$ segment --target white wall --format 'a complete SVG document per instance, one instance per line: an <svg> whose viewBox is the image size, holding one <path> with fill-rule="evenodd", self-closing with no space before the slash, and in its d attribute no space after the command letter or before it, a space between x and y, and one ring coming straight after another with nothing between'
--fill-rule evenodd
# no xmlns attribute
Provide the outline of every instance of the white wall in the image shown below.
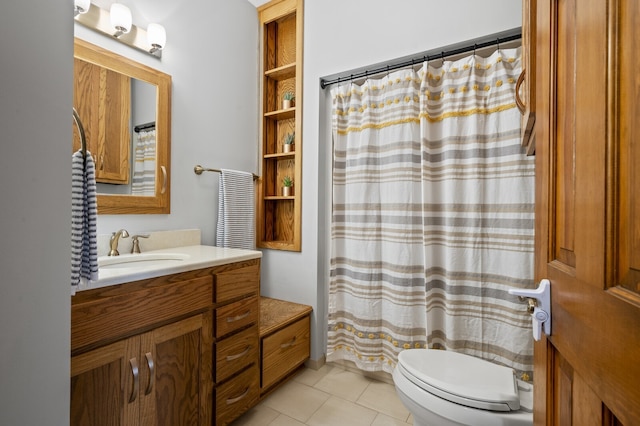
<svg viewBox="0 0 640 426"><path fill-rule="evenodd" d="M214 244L217 215L218 173L206 173L197 177L192 169L197 163L206 167L235 169L256 172L258 163L258 19L255 7L243 0L193 0L186 4L173 0L118 0L131 9L134 24L143 28L150 22L157 22L165 26L167 33L167 43L161 61L75 23L74 28L76 36L169 74L172 78L171 215L98 215L98 233L105 234L121 228L135 233L174 229L197 228L202 230L203 244ZM93 0L92 3L108 10L113 0Z"/></svg>
<svg viewBox="0 0 640 426"><path fill-rule="evenodd" d="M326 94L318 85L321 77L409 55L521 26L521 2L510 0L460 0L453 2L429 2L422 0L407 0L392 2L383 0L357 1L331 0L305 0L304 49L303 150L302 253L285 253L266 250L263 260L263 294L284 298L312 305L314 309L312 328L312 359L320 360L325 351L326 321L326 302L328 262L327 249L329 235L327 211L330 204L330 188L329 184L331 139L327 131Z"/></svg>
<svg viewBox="0 0 640 426"><path fill-rule="evenodd" d="M3 2L0 8L0 152L0 236L2 244L0 262L0 424L26 426L69 424L70 262L70 188L71 176L70 159L72 84L72 16L68 0L34 0L27 2Z"/></svg>

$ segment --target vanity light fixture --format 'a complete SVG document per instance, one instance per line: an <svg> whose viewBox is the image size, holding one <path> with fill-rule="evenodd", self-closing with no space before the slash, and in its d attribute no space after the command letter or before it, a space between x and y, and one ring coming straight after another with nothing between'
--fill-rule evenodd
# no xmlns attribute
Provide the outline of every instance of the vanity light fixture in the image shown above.
<svg viewBox="0 0 640 426"><path fill-rule="evenodd" d="M74 16L76 16L79 14L84 14L88 12L91 5L90 0L74 0Z"/></svg>
<svg viewBox="0 0 640 426"><path fill-rule="evenodd" d="M91 0L74 0L74 13L75 21L90 29L113 38L129 46L142 51L158 58L162 57L162 50L166 45L166 31L162 25L153 23L146 30L133 24L131 11L128 7L120 3L113 3L108 11L90 3Z"/></svg>
<svg viewBox="0 0 640 426"><path fill-rule="evenodd" d="M118 38L122 35L127 33L131 30L132 22L132 17L130 9L126 6L122 4L118 3L112 3L110 10L110 21L112 26L115 30L114 37Z"/></svg>
<svg viewBox="0 0 640 426"><path fill-rule="evenodd" d="M161 25L156 23L150 23L147 28L147 38L148 42L151 48L148 52L154 54L158 52L163 49L166 44L166 32L165 28Z"/></svg>

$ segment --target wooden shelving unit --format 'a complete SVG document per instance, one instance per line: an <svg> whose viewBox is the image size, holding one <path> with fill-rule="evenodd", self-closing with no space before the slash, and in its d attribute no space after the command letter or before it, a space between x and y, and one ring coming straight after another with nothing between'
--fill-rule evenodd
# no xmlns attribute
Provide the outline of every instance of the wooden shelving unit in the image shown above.
<svg viewBox="0 0 640 426"><path fill-rule="evenodd" d="M262 116L261 149L262 163L261 178L257 186L257 247L293 251L301 251L302 139L302 68L303 0L273 0L258 9L262 35L261 57L263 78L262 83ZM293 179L293 195L282 196L282 182L286 175ZM284 141L287 135L291 133L295 134L294 148L289 152L284 152ZM283 97L286 92L292 92L295 96L294 106L283 108Z"/></svg>

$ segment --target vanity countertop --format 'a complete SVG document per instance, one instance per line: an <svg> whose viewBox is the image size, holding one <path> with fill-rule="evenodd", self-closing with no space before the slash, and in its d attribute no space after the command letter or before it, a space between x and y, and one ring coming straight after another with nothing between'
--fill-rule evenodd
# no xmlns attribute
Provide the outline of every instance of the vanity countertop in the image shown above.
<svg viewBox="0 0 640 426"><path fill-rule="evenodd" d="M99 280L90 282L88 286L80 287L78 291L86 290L178 273L259 258L263 257L260 251L226 248L203 245L191 245L193 246L175 247L149 251L139 254L125 254L115 257L99 256L99 264L118 262L122 262L117 265L99 266ZM144 259L149 261L135 261Z"/></svg>

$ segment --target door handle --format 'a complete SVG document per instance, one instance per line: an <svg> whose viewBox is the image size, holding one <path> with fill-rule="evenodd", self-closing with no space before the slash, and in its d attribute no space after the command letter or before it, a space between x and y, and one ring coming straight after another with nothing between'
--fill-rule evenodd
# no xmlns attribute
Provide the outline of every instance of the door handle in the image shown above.
<svg viewBox="0 0 640 426"><path fill-rule="evenodd" d="M551 322L550 287L551 285L549 279L542 279L537 289L532 290L526 289L508 289L509 294L520 296L535 300L535 306L531 314L533 330L533 336L536 341L540 340L541 334L543 330L547 336L551 336Z"/></svg>

